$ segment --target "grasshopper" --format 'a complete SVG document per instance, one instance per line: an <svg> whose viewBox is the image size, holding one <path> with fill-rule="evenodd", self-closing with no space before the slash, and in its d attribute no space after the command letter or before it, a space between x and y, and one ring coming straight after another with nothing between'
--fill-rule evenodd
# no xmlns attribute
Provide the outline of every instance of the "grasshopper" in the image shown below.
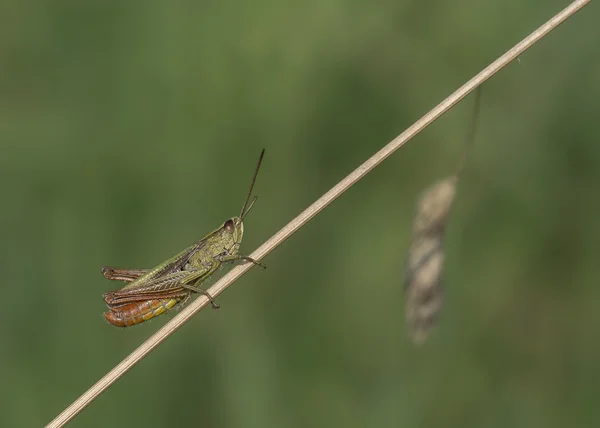
<svg viewBox="0 0 600 428"><path fill-rule="evenodd" d="M240 216L233 217L224 222L220 227L180 253L151 269L119 269L106 266L102 269L103 276L110 280L119 280L129 283L120 290L104 293L104 298L109 310L103 315L110 324L119 327L126 327L141 323L165 313L176 306L183 306L195 292L207 296L215 310L218 306L210 294L198 286L221 267L223 263L241 260L266 268L265 266L250 257L238 254L244 231L243 220L255 203L257 196L248 204L264 154L264 148L260 155Z"/></svg>

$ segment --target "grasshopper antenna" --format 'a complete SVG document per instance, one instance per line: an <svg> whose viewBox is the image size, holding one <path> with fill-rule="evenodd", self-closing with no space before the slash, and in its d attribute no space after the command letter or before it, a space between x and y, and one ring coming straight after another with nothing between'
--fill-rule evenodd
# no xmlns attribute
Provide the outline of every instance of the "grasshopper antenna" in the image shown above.
<svg viewBox="0 0 600 428"><path fill-rule="evenodd" d="M455 176L458 178L463 169L466 162L467 154L469 150L473 145L477 128L477 124L480 110L480 105L482 89L481 85L477 87L475 95L475 101L472 122L471 122L466 144L456 169Z"/></svg>
<svg viewBox="0 0 600 428"><path fill-rule="evenodd" d="M250 186L248 194L241 211L240 217L243 219L246 214L250 211L254 204L257 198L256 195L248 206L248 202L250 199L251 195L257 176L265 152L265 148L261 152Z"/></svg>

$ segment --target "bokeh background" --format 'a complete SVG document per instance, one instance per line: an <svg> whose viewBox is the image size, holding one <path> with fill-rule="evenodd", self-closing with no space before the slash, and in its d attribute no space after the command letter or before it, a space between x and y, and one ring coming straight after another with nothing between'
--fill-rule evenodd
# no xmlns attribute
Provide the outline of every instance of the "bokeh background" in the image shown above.
<svg viewBox="0 0 600 428"><path fill-rule="evenodd" d="M259 199L247 220L243 252L248 254L322 194L464 82L562 8L566 1L335 1L40 1L7 1L0 6L0 264L3 307L0 313L0 409L3 427L36 427L48 422L167 321L172 314L131 329L118 330L104 322L102 293L120 285L102 279L101 266L151 267L193 243L240 210L260 149L267 150L256 188ZM600 64L597 4L590 4L484 86L476 140L461 182L447 237L446 302L438 329L422 347L415 347L405 331L401 277L415 201L422 189L453 171L462 150L472 114L472 96L410 142L264 260L268 270L254 269L218 298L222 310L204 310L72 421L74 427L194 426L221 427L598 427L600 295L600 156L598 111Z"/></svg>

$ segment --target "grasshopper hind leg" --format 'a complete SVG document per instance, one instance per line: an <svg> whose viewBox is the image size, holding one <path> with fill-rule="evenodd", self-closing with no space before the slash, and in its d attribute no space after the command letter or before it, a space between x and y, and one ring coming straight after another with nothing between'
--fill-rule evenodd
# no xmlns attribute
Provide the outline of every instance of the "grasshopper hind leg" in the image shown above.
<svg viewBox="0 0 600 428"><path fill-rule="evenodd" d="M108 266L104 266L102 269L102 273L105 278L109 280L117 280L122 281L129 282L133 281L141 276L145 275L150 270L144 269L121 269Z"/></svg>

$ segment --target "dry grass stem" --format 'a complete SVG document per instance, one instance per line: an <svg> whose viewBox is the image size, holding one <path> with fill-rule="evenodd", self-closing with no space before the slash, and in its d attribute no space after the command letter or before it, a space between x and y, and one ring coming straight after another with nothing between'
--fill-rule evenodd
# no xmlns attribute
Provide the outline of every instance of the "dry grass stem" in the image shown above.
<svg viewBox="0 0 600 428"><path fill-rule="evenodd" d="M373 169L409 140L428 126L472 91L504 67L585 5L592 0L577 0L555 16L483 70L365 162L315 202L268 240L249 256L256 260L262 259ZM161 343L210 302L205 296L200 296L173 318L69 406L46 426L53 428L62 427L72 419L103 392ZM213 296L217 296L251 268L252 264L244 264L235 267L212 286L208 291Z"/></svg>

